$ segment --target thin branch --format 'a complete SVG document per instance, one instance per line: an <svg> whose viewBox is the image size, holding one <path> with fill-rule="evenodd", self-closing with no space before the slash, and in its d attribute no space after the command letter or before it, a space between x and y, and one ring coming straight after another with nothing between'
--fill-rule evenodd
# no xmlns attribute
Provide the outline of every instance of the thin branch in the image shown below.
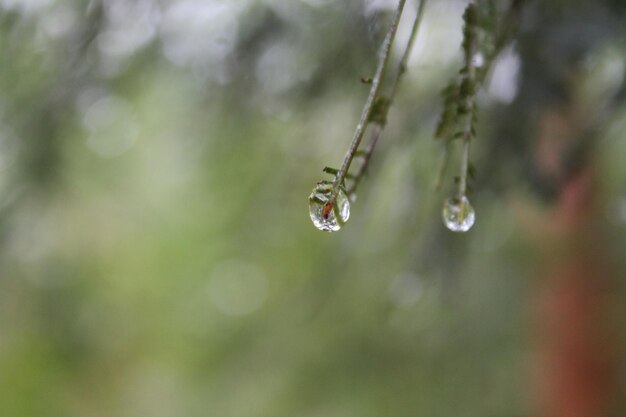
<svg viewBox="0 0 626 417"><path fill-rule="evenodd" d="M407 69L407 65L420 27L425 7L427 0L420 0L409 38L408 42L398 66L397 73L393 82L389 97L390 102L392 102L396 94L400 79Z"/></svg>
<svg viewBox="0 0 626 417"><path fill-rule="evenodd" d="M358 170L354 175L354 179L350 187L346 191L349 196L353 195L364 176L367 170L372 155L377 142L381 136L383 128L383 125L379 124L376 124L373 131L372 138L362 157L363 160Z"/></svg>
<svg viewBox="0 0 626 417"><path fill-rule="evenodd" d="M482 71L477 71L474 62L474 57L478 50L476 39L475 27L471 28L474 32L467 47L465 57L467 73L466 77L472 87L472 93L467 96L465 105L467 112L463 134L463 146L460 179L458 193L459 198L465 196L467 191L467 179L469 168L469 160L471 140L474 135L475 124L476 100L476 91L483 85L492 65L497 57L514 35L516 31L520 13L525 0L513 0L510 8L503 20L502 30L496 38L494 51L488 56L487 56L483 65Z"/></svg>
<svg viewBox="0 0 626 417"><path fill-rule="evenodd" d="M469 167L470 146L471 142L471 135L465 134L463 140L463 146L461 166L460 177L458 191L458 197L460 198L466 196L467 190L467 179Z"/></svg>
<svg viewBox="0 0 626 417"><path fill-rule="evenodd" d="M351 163L364 135L366 127L373 110L387 66L392 46L406 0L399 0L398 5L395 11L387 33L382 46L377 69L372 81L372 85L359 122L354 133L351 143L338 174L335 179L331 198L329 202L334 202L341 186L344 182Z"/></svg>
<svg viewBox="0 0 626 417"><path fill-rule="evenodd" d="M386 120L389 109L395 98L400 80L407 69L407 65L420 27L425 7L427 0L420 0L407 45L399 62L397 71L393 80L388 99L388 105L383 108L382 120ZM347 191L347 195L352 195L355 191L368 168L371 157L378 141L382 134L384 126L378 122L373 132L368 146L363 156L363 160L358 170L354 176L354 181Z"/></svg>
<svg viewBox="0 0 626 417"><path fill-rule="evenodd" d="M461 82L460 91L464 101L461 105L465 112L465 117L462 134L463 146L458 192L459 199L465 196L467 191L467 181L469 166L470 145L474 135L475 126L474 128L476 105L476 94L479 87L476 77L476 72L475 57L478 51L477 38L477 29L476 22L478 18L477 13L477 9L474 4L470 4L466 10L464 17L465 23L463 44L465 65L464 70L464 78Z"/></svg>
<svg viewBox="0 0 626 417"><path fill-rule="evenodd" d="M473 78L476 91L482 87L491 70L493 64L498 56L502 51L511 41L515 36L519 26L520 15L523 7L527 0L512 0L510 8L500 22L494 21L497 35L494 42L494 49L484 57L484 62L479 71L474 68ZM470 146L469 141L465 139L468 136L465 128L463 134L462 173L459 184L459 193L465 193L466 188L467 170L469 167L469 158ZM441 186L449 159L450 146L446 145L443 150L441 160L440 168L435 181L434 189L439 190ZM490 13L495 14L493 0L488 3L490 9ZM470 114L466 120L466 124L474 122L468 118L474 116Z"/></svg>

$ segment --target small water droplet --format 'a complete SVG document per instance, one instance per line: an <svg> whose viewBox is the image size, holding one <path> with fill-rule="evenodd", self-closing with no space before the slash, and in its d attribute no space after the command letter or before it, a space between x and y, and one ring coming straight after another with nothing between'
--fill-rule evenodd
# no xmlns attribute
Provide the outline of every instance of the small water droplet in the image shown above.
<svg viewBox="0 0 626 417"><path fill-rule="evenodd" d="M479 68L483 66L485 62L485 58L483 54L481 52L477 52L477 53L473 55L472 60L472 65L477 68Z"/></svg>
<svg viewBox="0 0 626 417"><path fill-rule="evenodd" d="M338 231L349 218L350 212L350 203L344 191L340 188L334 203L330 201L333 187L332 184L318 184L309 197L309 211L310 217L313 223L319 230L332 232Z"/></svg>
<svg viewBox="0 0 626 417"><path fill-rule="evenodd" d="M455 232L467 232L474 225L475 219L475 212L466 196L449 198L444 204L442 214L443 222L448 229Z"/></svg>

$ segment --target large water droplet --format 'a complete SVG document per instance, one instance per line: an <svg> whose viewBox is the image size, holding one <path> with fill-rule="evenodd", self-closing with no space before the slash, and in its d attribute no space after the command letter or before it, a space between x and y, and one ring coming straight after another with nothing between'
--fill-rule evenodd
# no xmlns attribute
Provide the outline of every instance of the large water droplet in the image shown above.
<svg viewBox="0 0 626 417"><path fill-rule="evenodd" d="M340 189L339 190L334 203L330 201L333 187L332 184L318 184L309 197L309 209L310 217L313 223L319 230L332 232L338 231L349 218L350 212L350 203L344 191Z"/></svg>
<svg viewBox="0 0 626 417"><path fill-rule="evenodd" d="M455 232L466 232L474 225L475 219L475 212L466 196L449 198L444 204L442 214L443 222L448 229Z"/></svg>

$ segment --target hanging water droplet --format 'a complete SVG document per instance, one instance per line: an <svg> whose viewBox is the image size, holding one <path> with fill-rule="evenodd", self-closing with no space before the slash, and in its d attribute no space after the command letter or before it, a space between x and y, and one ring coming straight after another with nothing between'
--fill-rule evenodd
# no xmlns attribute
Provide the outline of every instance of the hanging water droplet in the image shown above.
<svg viewBox="0 0 626 417"><path fill-rule="evenodd" d="M473 55L472 60L472 65L477 68L479 68L483 66L485 62L485 58L483 54L481 52L477 52L477 53Z"/></svg>
<svg viewBox="0 0 626 417"><path fill-rule="evenodd" d="M319 230L332 232L338 231L349 218L350 210L350 203L344 191L340 188L334 202L330 202L333 188L332 184L318 184L309 197L309 211L310 217L313 223Z"/></svg>
<svg viewBox="0 0 626 417"><path fill-rule="evenodd" d="M442 214L443 222L448 229L455 232L466 232L474 225L475 219L475 212L466 196L449 198L444 204Z"/></svg>

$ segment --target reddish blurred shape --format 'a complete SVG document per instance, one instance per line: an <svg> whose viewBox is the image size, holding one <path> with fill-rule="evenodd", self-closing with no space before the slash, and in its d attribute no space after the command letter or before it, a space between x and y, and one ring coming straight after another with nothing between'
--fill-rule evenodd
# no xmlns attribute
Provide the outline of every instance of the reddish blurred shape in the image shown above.
<svg viewBox="0 0 626 417"><path fill-rule="evenodd" d="M615 278L604 255L597 218L595 186L591 169L587 168L565 180L550 218L554 221L549 244L552 248L546 266L547 272L541 282L539 302L539 359L538 380L540 416L547 417L617 417L617 405L620 397L618 378L619 361L616 314L617 302L613 299Z"/></svg>

